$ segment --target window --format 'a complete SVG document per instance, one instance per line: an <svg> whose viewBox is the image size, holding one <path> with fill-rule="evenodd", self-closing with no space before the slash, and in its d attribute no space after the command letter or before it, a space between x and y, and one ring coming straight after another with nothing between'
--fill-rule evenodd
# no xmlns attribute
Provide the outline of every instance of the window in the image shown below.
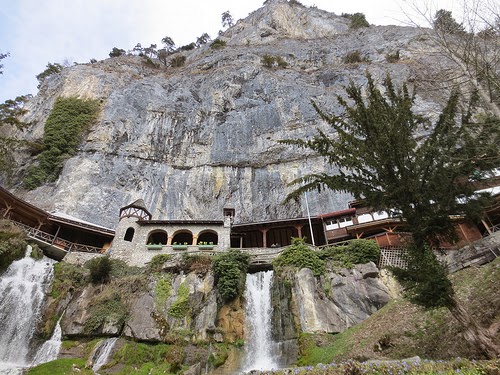
<svg viewBox="0 0 500 375"><path fill-rule="evenodd" d="M374 220L371 214L367 213L358 216L358 222L359 224L366 223Z"/></svg>
<svg viewBox="0 0 500 375"><path fill-rule="evenodd" d="M338 219L339 227L342 228L353 225L352 217L348 216L350 217L342 217Z"/></svg>
<svg viewBox="0 0 500 375"><path fill-rule="evenodd" d="M135 231L134 228L130 227L126 230L126 232L124 238L125 241L131 242L133 239Z"/></svg>
<svg viewBox="0 0 500 375"><path fill-rule="evenodd" d="M326 226L326 230L334 230L339 228L339 224L338 224L336 219L332 219L334 220L329 220L325 222Z"/></svg>

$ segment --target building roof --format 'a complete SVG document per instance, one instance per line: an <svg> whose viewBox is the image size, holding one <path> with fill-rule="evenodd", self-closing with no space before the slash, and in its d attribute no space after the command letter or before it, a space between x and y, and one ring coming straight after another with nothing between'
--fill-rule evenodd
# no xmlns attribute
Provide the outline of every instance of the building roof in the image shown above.
<svg viewBox="0 0 500 375"><path fill-rule="evenodd" d="M138 220L137 223L144 226L151 225L184 225L188 224L199 225L224 225L224 221L218 220Z"/></svg>
<svg viewBox="0 0 500 375"><path fill-rule="evenodd" d="M348 215L352 215L356 213L356 209L354 208L348 208L350 209L346 209L323 214L316 216L321 219L344 216Z"/></svg>

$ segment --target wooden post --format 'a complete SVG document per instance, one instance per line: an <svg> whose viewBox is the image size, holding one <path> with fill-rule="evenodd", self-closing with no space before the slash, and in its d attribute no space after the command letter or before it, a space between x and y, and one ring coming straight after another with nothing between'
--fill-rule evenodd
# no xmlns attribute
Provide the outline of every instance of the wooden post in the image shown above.
<svg viewBox="0 0 500 375"><path fill-rule="evenodd" d="M298 234L298 238L302 238L302 231L303 225L296 225L295 227L297 230Z"/></svg>
<svg viewBox="0 0 500 375"><path fill-rule="evenodd" d="M266 248L267 248L267 235L268 229L261 229L261 231L263 239L263 247Z"/></svg>
<svg viewBox="0 0 500 375"><path fill-rule="evenodd" d="M485 227L489 235L493 234L493 233L490 228L490 226L484 221L486 220L481 220L482 223Z"/></svg>
<svg viewBox="0 0 500 375"><path fill-rule="evenodd" d="M55 235L54 236L53 241L52 239L51 245L53 245L59 233L61 227L59 225Z"/></svg>

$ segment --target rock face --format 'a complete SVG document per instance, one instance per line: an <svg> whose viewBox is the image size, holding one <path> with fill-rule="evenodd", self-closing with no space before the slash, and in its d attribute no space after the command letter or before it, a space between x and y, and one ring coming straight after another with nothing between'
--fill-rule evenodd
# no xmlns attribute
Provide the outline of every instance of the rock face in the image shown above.
<svg viewBox="0 0 500 375"><path fill-rule="evenodd" d="M123 295L130 287L121 292L120 287L124 282L103 286L90 284L71 293L56 313L60 313L65 309L61 324L63 335L68 337L99 336L118 336L144 342L171 342L180 338L190 342L201 340L235 342L244 338L245 316L243 298L238 298L228 304L221 304L215 287L213 275L210 271L203 275L192 272L187 274L166 272L151 278L147 287L139 289L124 300L123 311L119 311L113 295ZM295 343L300 332L311 333L323 332L338 333L364 320L390 300L387 289L378 278L378 268L372 263L355 266L352 270L343 269L337 272L328 272L320 277L314 277L310 269L289 270L273 277L272 296L272 339L293 351L297 349ZM100 319L100 326L95 324L96 319ZM94 327L92 331L88 331L89 326Z"/></svg>
<svg viewBox="0 0 500 375"><path fill-rule="evenodd" d="M110 227L116 226L118 209L142 197L155 219L221 219L222 207L235 207L237 222L305 216L305 202L282 204L282 200L293 188L287 185L297 177L316 172L336 173L325 161L305 151L280 144L281 139L309 138L319 129L329 133L328 125L320 121L310 102L311 98L328 112L340 113L336 98L351 79L360 84L366 82L365 71L369 71L378 80L390 73L396 83L409 79L417 79L422 65L439 70L442 63L437 56L427 53L432 50L421 31L412 28L375 26L358 30L348 30L349 20L321 10L274 0L239 22L219 37L228 43L224 49L213 49L208 45L182 53L186 58L185 66L177 68L150 68L137 56L124 56L90 64L78 64L48 78L37 95L26 106L25 121L32 124L22 132L13 130L11 136L30 141L42 139L44 123L57 97L70 96L99 99L103 105L99 119L86 135L76 155L66 161L59 180L30 192L22 191L21 181L26 168L35 161L24 148L16 150L15 178L0 177L0 183L7 184L29 201L45 209L69 213L85 220ZM344 208L349 195L328 192L311 192L309 199L312 214ZM427 114L437 112L439 99L421 91L417 99L417 110ZM280 57L287 63L286 67L268 67L263 64L264 55ZM358 49L367 61L354 64L343 63L343 57ZM386 62L386 54L398 52L401 60L391 63Z"/></svg>
<svg viewBox="0 0 500 375"><path fill-rule="evenodd" d="M305 268L291 274L287 273L288 282L278 277L275 281L277 288L284 292L277 291L273 294L274 302L279 308L274 317L274 323L280 327L286 326L283 339L289 339L297 336L297 331L312 333L322 332L331 333L337 333L363 321L384 305L391 299L387 289L378 279L378 270L374 263L359 265L350 270L343 269L336 273L329 272L318 278L314 277L311 270ZM290 293L292 298L286 298ZM279 332L279 327L274 329Z"/></svg>

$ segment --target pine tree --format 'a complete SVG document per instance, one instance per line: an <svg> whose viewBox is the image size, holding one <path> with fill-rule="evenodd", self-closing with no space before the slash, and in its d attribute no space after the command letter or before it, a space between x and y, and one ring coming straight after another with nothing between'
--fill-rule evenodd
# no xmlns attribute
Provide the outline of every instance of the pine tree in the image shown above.
<svg viewBox="0 0 500 375"><path fill-rule="evenodd" d="M446 307L464 325L474 342L489 356L494 356L500 352L488 335L457 302L445 268L439 262L429 247L440 238L455 239L455 232L450 215L460 214L476 219L490 198L485 194L476 194L474 183L488 171L500 164L499 146L500 142L500 119L486 116L480 121L474 121L474 97L466 108L461 108L459 91L452 92L436 123L431 126L429 120L413 112L415 97L404 83L398 91L388 75L383 83L384 93L379 89L371 76L367 73L366 93L352 82L346 89L348 100L338 95L337 99L344 112L341 116L325 114L314 101L314 107L322 119L333 128L335 135L330 136L321 131L310 140L286 140L281 142L313 150L341 171L336 176L323 173L306 175L292 182L301 186L288 196L287 200L299 198L302 193L309 190L327 188L351 193L358 199L377 210L396 211L404 218L413 240L409 248L409 269L396 271L396 276L409 288L411 300L427 308Z"/></svg>

